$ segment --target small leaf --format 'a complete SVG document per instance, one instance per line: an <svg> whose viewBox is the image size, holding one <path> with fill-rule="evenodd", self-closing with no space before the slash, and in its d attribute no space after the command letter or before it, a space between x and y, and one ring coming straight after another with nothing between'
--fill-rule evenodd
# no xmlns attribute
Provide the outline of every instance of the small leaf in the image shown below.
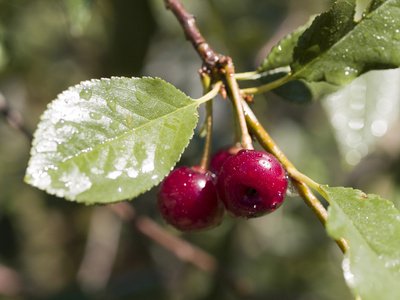
<svg viewBox="0 0 400 300"><path fill-rule="evenodd" d="M160 182L171 170L188 144L198 120L197 107L199 103L189 98L183 93L161 79L145 78L124 78L114 77L110 79L85 81L60 94L49 106L42 116L35 135L25 179L27 183L60 197L88 204L99 203L110 203L132 198L146 191Z"/></svg>
<svg viewBox="0 0 400 300"><path fill-rule="evenodd" d="M375 195L366 195L362 191L349 188L323 186L322 189L327 193L330 206L328 212L328 218L326 226L328 234L335 239L344 238L348 241L350 249L345 255L343 266L344 276L347 283L354 295L360 295L363 300L396 300L400 297L400 214L392 203Z"/></svg>
<svg viewBox="0 0 400 300"><path fill-rule="evenodd" d="M308 23L298 28L291 33L287 35L279 41L277 45L273 47L268 55L264 60L258 70L259 74L276 69L284 67L288 67L293 61L293 51L297 44L299 38L312 23L313 17L308 22Z"/></svg>
<svg viewBox="0 0 400 300"><path fill-rule="evenodd" d="M287 75L291 71L289 66L293 60L293 51L297 43L299 38L312 23L313 18L311 18L309 22L303 26L300 27L279 41L279 43L271 49L271 51L265 59L258 70L259 79L264 84L266 84ZM273 92L287 100L302 104L312 102L312 101L337 90L337 88L326 83L310 83L301 79L294 79L289 82L273 90Z"/></svg>
<svg viewBox="0 0 400 300"><path fill-rule="evenodd" d="M338 0L329 11L318 16L311 25L298 40L298 46L294 49L293 62L291 66L293 77L310 81L324 81L338 85L347 84L360 75L370 70L374 70L396 68L400 66L400 0L373 0L361 20L355 21L356 0Z"/></svg>

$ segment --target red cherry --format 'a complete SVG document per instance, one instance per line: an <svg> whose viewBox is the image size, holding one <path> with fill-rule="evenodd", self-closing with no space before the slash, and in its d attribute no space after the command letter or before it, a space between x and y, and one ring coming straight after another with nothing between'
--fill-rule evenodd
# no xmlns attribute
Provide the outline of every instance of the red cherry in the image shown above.
<svg viewBox="0 0 400 300"><path fill-rule="evenodd" d="M194 167L190 168L185 166L172 171L161 184L158 194L158 207L161 214L167 223L182 231L200 231L213 228L219 225L222 221L225 209L223 205L219 200L214 178L210 172L202 172L200 168Z"/></svg>
<svg viewBox="0 0 400 300"><path fill-rule="evenodd" d="M238 145L233 145L235 146L228 147L224 147L220 149L212 155L209 166L209 170L215 174L216 175L218 175L221 170L223 165L228 158L234 155L240 150L243 149Z"/></svg>
<svg viewBox="0 0 400 300"><path fill-rule="evenodd" d="M251 150L241 150L235 155L226 160L218 177L218 181L217 185L220 197L229 213L234 217L241 217L248 218L257 217L271 212L277 209L282 203L284 199L287 186L287 176L285 170L276 158L272 155L263 151Z"/></svg>

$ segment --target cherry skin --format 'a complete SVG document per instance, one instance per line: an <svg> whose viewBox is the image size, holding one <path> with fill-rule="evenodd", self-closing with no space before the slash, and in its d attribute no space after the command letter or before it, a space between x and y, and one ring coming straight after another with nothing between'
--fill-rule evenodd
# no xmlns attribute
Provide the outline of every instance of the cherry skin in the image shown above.
<svg viewBox="0 0 400 300"><path fill-rule="evenodd" d="M223 147L213 154L210 160L209 169L211 172L218 176L221 170L223 165L228 158L234 155L240 150L243 148L239 145L232 145L234 146L227 147Z"/></svg>
<svg viewBox="0 0 400 300"><path fill-rule="evenodd" d="M213 175L209 172L202 171L199 167L190 167L183 166L172 171L161 184L158 194L158 207L161 214L167 223L182 231L189 232L201 231L213 228L219 225L222 221L225 210L223 205L218 197L218 193Z"/></svg>
<svg viewBox="0 0 400 300"><path fill-rule="evenodd" d="M287 186L287 176L285 170L276 158L272 155L263 151L251 150L241 150L235 155L226 160L218 177L218 181L217 185L220 197L224 204L229 214L234 217L240 217L249 218L261 216L277 209L282 203L284 199Z"/></svg>

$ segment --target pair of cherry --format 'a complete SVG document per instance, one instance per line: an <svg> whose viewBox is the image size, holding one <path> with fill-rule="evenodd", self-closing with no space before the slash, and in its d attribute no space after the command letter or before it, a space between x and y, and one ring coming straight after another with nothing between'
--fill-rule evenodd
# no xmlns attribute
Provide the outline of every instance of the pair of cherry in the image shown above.
<svg viewBox="0 0 400 300"><path fill-rule="evenodd" d="M189 167L183 166L172 171L161 184L158 194L158 205L161 215L169 224L182 231L199 231L214 228L222 222L225 210L233 217L253 218L272 212L283 203L287 186L287 178L286 171L274 156L266 152L254 150L241 150L234 154L229 150L221 150L212 157L210 162L209 171L204 170L197 166Z"/></svg>

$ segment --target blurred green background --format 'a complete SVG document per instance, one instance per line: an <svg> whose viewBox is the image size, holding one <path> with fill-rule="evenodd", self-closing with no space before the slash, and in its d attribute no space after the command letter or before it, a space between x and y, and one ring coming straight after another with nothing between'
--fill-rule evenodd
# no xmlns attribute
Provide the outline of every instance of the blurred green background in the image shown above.
<svg viewBox="0 0 400 300"><path fill-rule="evenodd" d="M108 206L86 206L69 202L46 194L23 183L23 177L29 157L30 141L23 133L11 126L4 114L0 118L0 299L266 299L317 300L352 299L343 278L341 267L342 254L336 244L326 236L324 229L299 197L288 197L284 205L276 213L250 221L226 218L221 226L208 232L183 235L164 224L155 207L157 188L127 203L139 215L150 217L167 231L202 249L218 261L219 272L205 272L182 259L142 233L134 223L122 221ZM11 117L21 117L28 131L33 133L45 106L65 89L86 79L116 76L159 76L195 98L201 96L201 87L197 71L202 63L185 38L177 22L160 0L0 0L0 92L4 97ZM399 126L396 115L384 136L369 141L369 151L362 154L362 159L346 159L346 150L330 120L335 114L323 101L304 106L288 103L271 93L255 97L254 110L273 138L299 170L323 184L351 186L392 199L399 208L400 140L396 138ZM325 11L334 1L308 0L183 0L184 6L196 16L197 24L206 39L216 51L232 57L238 72L255 70L273 45L286 34L307 21L310 15ZM215 121L214 150L232 143L231 116L228 100L217 98L215 102ZM198 164L204 141L196 134L179 164Z"/></svg>

